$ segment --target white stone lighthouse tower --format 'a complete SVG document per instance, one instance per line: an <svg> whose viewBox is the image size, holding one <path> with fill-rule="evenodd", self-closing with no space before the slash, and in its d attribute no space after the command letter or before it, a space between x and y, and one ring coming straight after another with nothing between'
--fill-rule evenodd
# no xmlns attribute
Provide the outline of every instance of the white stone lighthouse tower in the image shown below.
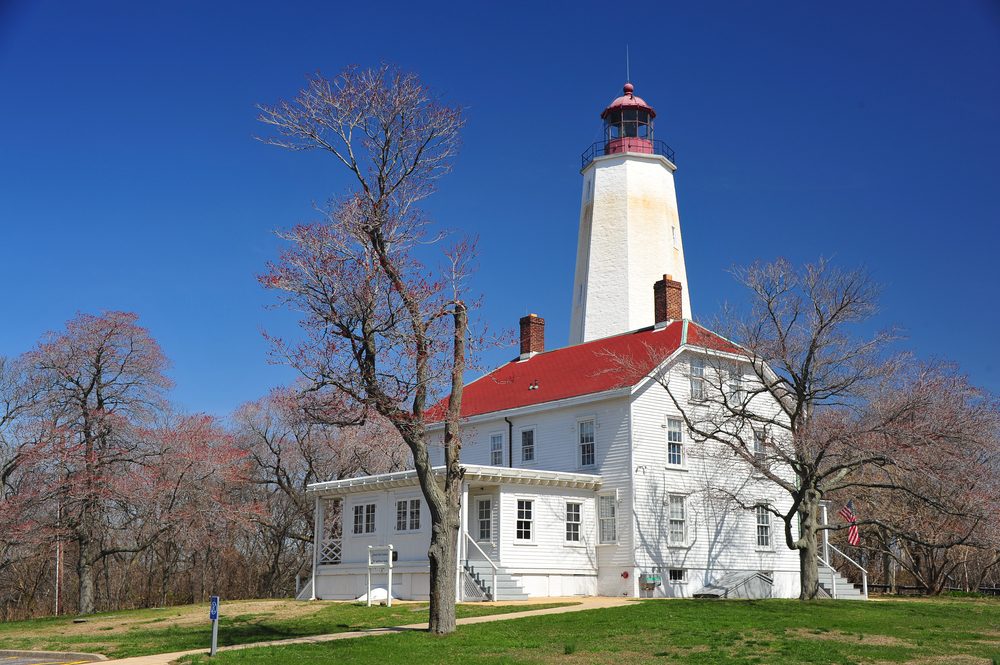
<svg viewBox="0 0 1000 665"><path fill-rule="evenodd" d="M632 83L625 83L623 95L612 102L601 114L604 124L604 138L583 153L583 189L569 343L575 344L654 325L653 285L665 275L682 284L683 318L690 318L690 304L673 174L676 169L673 152L664 142L655 139L653 129L655 110L634 94Z"/></svg>

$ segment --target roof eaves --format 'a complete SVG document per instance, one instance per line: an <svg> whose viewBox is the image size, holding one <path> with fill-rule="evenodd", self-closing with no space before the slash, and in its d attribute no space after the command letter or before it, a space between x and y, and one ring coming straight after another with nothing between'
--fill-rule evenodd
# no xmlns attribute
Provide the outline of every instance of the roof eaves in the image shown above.
<svg viewBox="0 0 1000 665"><path fill-rule="evenodd" d="M486 412L467 417L461 418L461 424L472 424L489 420L530 414L549 409L562 408L627 395L631 392L633 386L627 386L555 400L543 402L500 410ZM444 421L427 424L426 431L438 431L444 429Z"/></svg>

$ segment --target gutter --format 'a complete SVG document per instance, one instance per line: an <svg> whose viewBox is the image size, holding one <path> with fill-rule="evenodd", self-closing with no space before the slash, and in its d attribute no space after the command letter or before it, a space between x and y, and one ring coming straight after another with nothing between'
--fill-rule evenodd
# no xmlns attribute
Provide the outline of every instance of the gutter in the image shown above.
<svg viewBox="0 0 1000 665"><path fill-rule="evenodd" d="M504 419L508 425L508 465L511 469L514 467L513 463L512 444L513 424L509 417L505 416Z"/></svg>

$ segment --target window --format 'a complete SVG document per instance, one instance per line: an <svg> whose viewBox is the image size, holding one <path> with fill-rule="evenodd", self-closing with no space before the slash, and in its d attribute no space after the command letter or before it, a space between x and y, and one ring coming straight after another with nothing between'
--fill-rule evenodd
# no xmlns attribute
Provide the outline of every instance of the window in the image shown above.
<svg viewBox="0 0 1000 665"><path fill-rule="evenodd" d="M609 544L617 542L616 507L616 497L613 495L598 495L598 504L599 538L600 544Z"/></svg>
<svg viewBox="0 0 1000 665"><path fill-rule="evenodd" d="M375 516L376 504L371 504L361 504L353 506L353 534L357 535L375 533Z"/></svg>
<svg viewBox="0 0 1000 665"><path fill-rule="evenodd" d="M668 417L667 422L667 461L669 465L680 466L683 461L683 452L682 447L683 443L682 420Z"/></svg>
<svg viewBox="0 0 1000 665"><path fill-rule="evenodd" d="M755 506L756 520L757 547L770 549L772 546L771 542L770 521L770 513L766 505L760 504Z"/></svg>
<svg viewBox="0 0 1000 665"><path fill-rule="evenodd" d="M759 462L763 462L766 458L767 454L766 451L764 433L755 430L753 438L753 457Z"/></svg>
<svg viewBox="0 0 1000 665"><path fill-rule="evenodd" d="M517 499L517 515L515 539L522 541L531 541L533 537L533 500Z"/></svg>
<svg viewBox="0 0 1000 665"><path fill-rule="evenodd" d="M742 407L746 399L746 392L743 385L742 369L738 366L730 370L727 382L728 402L731 407Z"/></svg>
<svg viewBox="0 0 1000 665"><path fill-rule="evenodd" d="M396 502L396 531L416 531L420 529L420 499L401 499Z"/></svg>
<svg viewBox="0 0 1000 665"><path fill-rule="evenodd" d="M526 429L521 432L521 442L522 462L534 461L534 451L535 447L534 442L534 435L535 433L533 429Z"/></svg>
<svg viewBox="0 0 1000 665"><path fill-rule="evenodd" d="M581 504L576 502L567 502L566 507L566 535L565 537L567 542L578 543L581 541Z"/></svg>
<svg viewBox="0 0 1000 665"><path fill-rule="evenodd" d="M668 569L668 581L671 583L682 583L686 582L686 569Z"/></svg>
<svg viewBox="0 0 1000 665"><path fill-rule="evenodd" d="M699 358L692 358L690 365L690 384L691 400L700 401L705 399L704 372L705 368L703 359Z"/></svg>
<svg viewBox="0 0 1000 665"><path fill-rule="evenodd" d="M593 420L586 420L578 422L578 436L580 451L580 462L581 466L594 466L596 461L595 448L595 424Z"/></svg>
<svg viewBox="0 0 1000 665"><path fill-rule="evenodd" d="M503 466L503 434L492 434L490 438L490 463L494 466Z"/></svg>
<svg viewBox="0 0 1000 665"><path fill-rule="evenodd" d="M686 544L686 530L685 497L682 495L670 495L668 499L669 516L668 533L668 541L669 545L682 545Z"/></svg>
<svg viewBox="0 0 1000 665"><path fill-rule="evenodd" d="M477 500L477 541L492 541L492 501L489 497Z"/></svg>

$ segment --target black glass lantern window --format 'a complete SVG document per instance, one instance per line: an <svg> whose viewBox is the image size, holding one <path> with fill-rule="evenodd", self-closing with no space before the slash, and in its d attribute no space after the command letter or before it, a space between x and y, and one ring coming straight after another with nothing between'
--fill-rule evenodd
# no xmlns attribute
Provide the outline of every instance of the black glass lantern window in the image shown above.
<svg viewBox="0 0 1000 665"><path fill-rule="evenodd" d="M653 134L650 113L646 109L627 108L613 110L605 117L606 139L609 141L625 137L652 139Z"/></svg>

